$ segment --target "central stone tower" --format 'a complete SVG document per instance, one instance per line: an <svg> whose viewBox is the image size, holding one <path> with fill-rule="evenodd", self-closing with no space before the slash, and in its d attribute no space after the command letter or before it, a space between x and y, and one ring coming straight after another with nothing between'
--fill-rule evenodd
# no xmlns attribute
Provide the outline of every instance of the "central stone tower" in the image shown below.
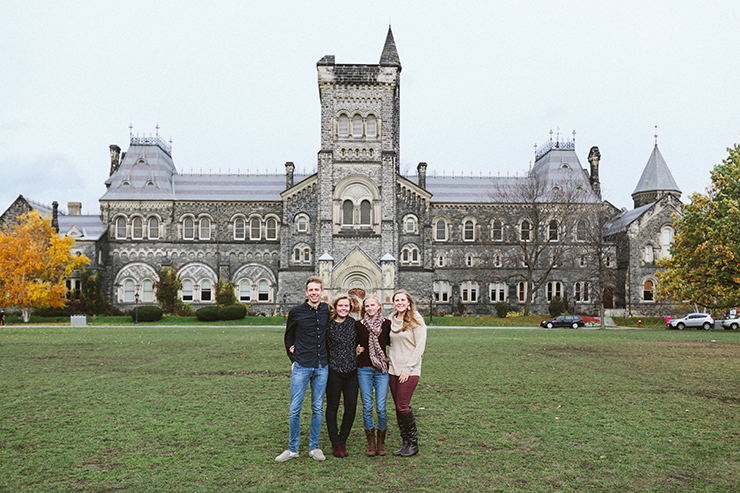
<svg viewBox="0 0 740 493"><path fill-rule="evenodd" d="M399 170L400 81L401 65L392 32L389 28L379 63L375 65L336 64L334 55L324 56L317 64L319 94L321 106L321 149L318 155L318 226L315 241L319 272L328 280L333 292L363 290L379 294L386 289L393 289L396 276L395 257L398 251L398 238L396 208L396 183Z"/></svg>

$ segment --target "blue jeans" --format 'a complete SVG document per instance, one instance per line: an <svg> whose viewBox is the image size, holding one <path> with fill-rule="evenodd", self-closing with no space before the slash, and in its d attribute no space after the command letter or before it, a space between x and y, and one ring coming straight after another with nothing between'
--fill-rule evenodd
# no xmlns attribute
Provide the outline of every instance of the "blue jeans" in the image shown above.
<svg viewBox="0 0 740 493"><path fill-rule="evenodd" d="M386 429L386 403L389 384L389 374L380 371L373 367L360 367L358 370L358 380L361 392L363 403L363 407L364 429L370 429L374 428L372 413L373 405L373 390L375 390L376 407L378 418L377 429Z"/></svg>
<svg viewBox="0 0 740 493"><path fill-rule="evenodd" d="M328 375L328 366L319 366L318 368L302 367L295 362L291 376L291 400L289 416L290 431L289 446L291 452L298 452L300 432L300 415L306 391L310 382L312 390L312 415L309 439L309 450L319 449L319 436L322 423L323 401Z"/></svg>

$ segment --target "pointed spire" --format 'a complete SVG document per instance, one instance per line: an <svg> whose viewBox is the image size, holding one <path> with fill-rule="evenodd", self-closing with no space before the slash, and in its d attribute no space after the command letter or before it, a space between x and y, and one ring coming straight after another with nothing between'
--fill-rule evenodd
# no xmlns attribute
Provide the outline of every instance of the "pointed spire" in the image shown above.
<svg viewBox="0 0 740 493"><path fill-rule="evenodd" d="M390 24L389 29L387 35L385 43L380 59L380 65L396 66L401 67L400 56L399 58Z"/></svg>
<svg viewBox="0 0 740 493"><path fill-rule="evenodd" d="M681 191L675 181L656 143L635 189L632 194L633 199L636 208L656 200L661 196L666 194L670 194L680 197Z"/></svg>

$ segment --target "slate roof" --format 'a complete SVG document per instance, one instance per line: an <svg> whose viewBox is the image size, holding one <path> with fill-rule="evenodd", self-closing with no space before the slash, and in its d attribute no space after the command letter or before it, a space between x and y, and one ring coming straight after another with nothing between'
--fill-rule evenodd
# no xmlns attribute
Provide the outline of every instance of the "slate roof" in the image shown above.
<svg viewBox="0 0 740 493"><path fill-rule="evenodd" d="M78 239L82 238L98 240L106 231L106 227L101 220L100 215L66 215L58 214L59 234L66 235L75 227L82 233L82 237L77 237Z"/></svg>
<svg viewBox="0 0 740 493"><path fill-rule="evenodd" d="M655 201L638 208L623 212L618 216L611 220L604 228L605 236L609 236L617 233L626 231L627 227L655 204Z"/></svg>
<svg viewBox="0 0 740 493"><path fill-rule="evenodd" d="M399 57L390 25L389 28L383 50L380 58L379 65L385 65L396 66L401 67L400 57Z"/></svg>
<svg viewBox="0 0 740 493"><path fill-rule="evenodd" d="M674 191L681 192L676 183L665 161L656 144L646 165L635 189L632 195L642 192L653 191Z"/></svg>

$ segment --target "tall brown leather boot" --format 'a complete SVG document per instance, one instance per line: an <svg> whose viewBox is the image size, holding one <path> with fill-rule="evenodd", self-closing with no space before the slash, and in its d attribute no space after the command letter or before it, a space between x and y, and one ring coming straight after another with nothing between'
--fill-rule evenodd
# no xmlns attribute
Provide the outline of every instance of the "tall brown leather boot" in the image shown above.
<svg viewBox="0 0 740 493"><path fill-rule="evenodd" d="M365 429L368 444L367 449L366 455L369 457L376 456L376 448L375 429L373 428L371 429Z"/></svg>
<svg viewBox="0 0 740 493"><path fill-rule="evenodd" d="M377 455L382 456L386 455L385 441L387 429L377 429Z"/></svg>

